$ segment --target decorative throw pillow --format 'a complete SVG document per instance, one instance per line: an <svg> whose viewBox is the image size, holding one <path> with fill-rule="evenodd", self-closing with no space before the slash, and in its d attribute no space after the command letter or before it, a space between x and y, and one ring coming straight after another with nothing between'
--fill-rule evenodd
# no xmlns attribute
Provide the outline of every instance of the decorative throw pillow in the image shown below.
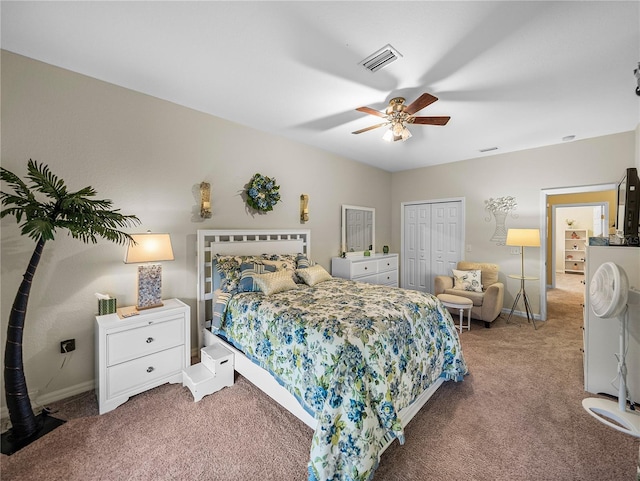
<svg viewBox="0 0 640 481"><path fill-rule="evenodd" d="M297 275L302 278L305 283L310 286L313 286L318 283L332 279L332 276L320 265L315 265L310 267L298 269L296 272Z"/></svg>
<svg viewBox="0 0 640 481"><path fill-rule="evenodd" d="M215 259L214 258L215 266L220 275L221 281L221 289L226 292L232 292L237 290L239 281L240 281L241 271L240 267L242 263L247 263L252 262L261 263L261 256L245 256L223 255L216 254Z"/></svg>
<svg viewBox="0 0 640 481"><path fill-rule="evenodd" d="M298 253L297 256L296 261L296 265L297 269L302 269L310 267L315 265L315 262L312 261L308 259L307 255L303 253Z"/></svg>
<svg viewBox="0 0 640 481"><path fill-rule="evenodd" d="M260 288L256 285L254 277L259 274L263 274L269 272L276 272L276 268L275 266L259 264L254 262L249 263L242 263L240 267L240 277L237 288L238 292L260 292Z"/></svg>
<svg viewBox="0 0 640 481"><path fill-rule="evenodd" d="M457 270L453 269L454 285L454 289L461 290L478 292L482 292L481 275L481 270L475 270L465 271Z"/></svg>
<svg viewBox="0 0 640 481"><path fill-rule="evenodd" d="M292 289L298 289L296 284L288 271L283 270L271 273L261 274L253 276L254 281L260 290L266 295L270 295Z"/></svg>

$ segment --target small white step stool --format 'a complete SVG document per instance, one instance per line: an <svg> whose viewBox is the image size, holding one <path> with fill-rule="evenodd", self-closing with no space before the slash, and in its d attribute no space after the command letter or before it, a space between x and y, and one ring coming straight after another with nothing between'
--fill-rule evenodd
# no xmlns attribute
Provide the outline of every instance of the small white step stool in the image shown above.
<svg viewBox="0 0 640 481"><path fill-rule="evenodd" d="M201 362L188 367L183 370L183 386L188 387L191 391L194 397L194 402L197 402L205 396L213 393L227 386L232 386L234 382L234 372L233 353L220 343L216 343L201 349Z"/></svg>

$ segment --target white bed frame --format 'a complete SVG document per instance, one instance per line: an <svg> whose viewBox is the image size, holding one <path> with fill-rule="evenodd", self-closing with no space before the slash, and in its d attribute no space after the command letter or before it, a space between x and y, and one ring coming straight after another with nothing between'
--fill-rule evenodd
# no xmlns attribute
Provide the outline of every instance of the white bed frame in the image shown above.
<svg viewBox="0 0 640 481"><path fill-rule="evenodd" d="M254 363L241 352L209 331L214 292L219 286L219 277L213 268L212 259L216 254L229 255L292 254L305 252L310 259L310 230L306 229L298 230L198 230L197 240L198 284L197 312L199 329L202 335L199 339L201 345L208 346L215 343L222 343L234 353L234 369L261 390L310 427L315 430L317 422L300 404L295 397L264 369ZM432 386L421 394L411 405L399 412L403 427L407 425L443 382L441 377ZM389 446L394 439L388 439L381 452Z"/></svg>

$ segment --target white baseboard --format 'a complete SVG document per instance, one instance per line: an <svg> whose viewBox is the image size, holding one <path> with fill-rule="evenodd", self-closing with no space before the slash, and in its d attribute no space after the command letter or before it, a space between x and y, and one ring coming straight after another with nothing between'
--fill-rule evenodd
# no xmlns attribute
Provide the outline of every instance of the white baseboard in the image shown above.
<svg viewBox="0 0 640 481"><path fill-rule="evenodd" d="M514 315L526 318L527 316L526 312L517 310L514 310L513 313ZM502 308L501 313L505 315L505 320L506 320L511 312L511 308ZM540 314L533 314L533 318L537 321L545 322L541 320L541 318Z"/></svg>
<svg viewBox="0 0 640 481"><path fill-rule="evenodd" d="M46 405L64 399L95 389L95 382L92 380L69 387L38 396L38 391L30 392L29 395L33 409L36 414L39 414ZM6 430L9 426L9 414L7 406L2 406L0 413L2 431Z"/></svg>

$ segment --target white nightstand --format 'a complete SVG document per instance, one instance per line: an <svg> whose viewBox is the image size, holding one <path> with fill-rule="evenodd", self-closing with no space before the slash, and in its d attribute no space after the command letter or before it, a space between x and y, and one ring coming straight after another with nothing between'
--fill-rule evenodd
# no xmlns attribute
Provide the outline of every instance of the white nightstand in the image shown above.
<svg viewBox="0 0 640 481"><path fill-rule="evenodd" d="M201 349L201 362L197 364L187 367L183 372L183 385L190 389L194 397L194 402L197 402L205 396L213 393L227 386L232 386L234 382L234 372L233 353L221 343L216 343Z"/></svg>
<svg viewBox="0 0 640 481"><path fill-rule="evenodd" d="M139 311L131 307L119 308L117 314L109 314L96 317L95 343L96 347L95 375L96 391L100 414L110 411L127 401L129 397L168 382L173 383L182 383L182 372L190 363L190 307L177 299L163 300L165 306ZM131 317L121 317L132 312L139 312Z"/></svg>

